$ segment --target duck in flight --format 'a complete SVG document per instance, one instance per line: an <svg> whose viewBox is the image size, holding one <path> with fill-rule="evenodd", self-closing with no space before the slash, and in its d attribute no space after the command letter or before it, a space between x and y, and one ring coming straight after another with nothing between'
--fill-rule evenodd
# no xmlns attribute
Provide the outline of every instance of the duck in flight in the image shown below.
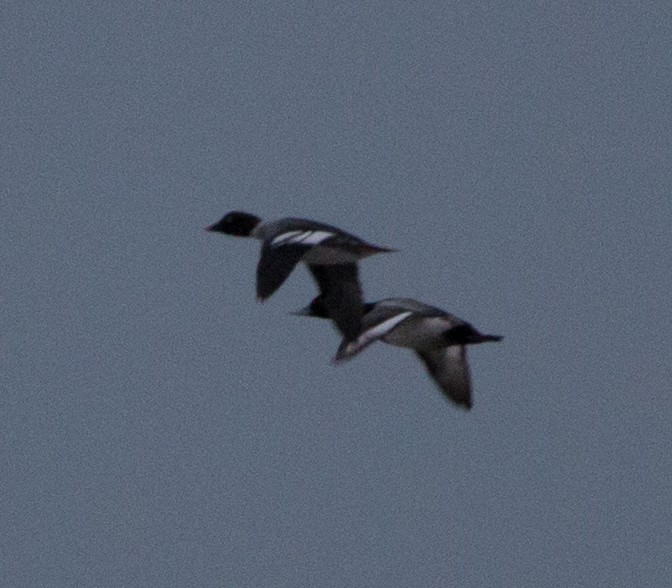
<svg viewBox="0 0 672 588"><path fill-rule="evenodd" d="M472 408L472 394L469 368L466 353L466 345L502 340L501 336L480 333L470 324L438 308L407 298L389 298L373 303L363 304L362 331L355 340L343 339L333 360L338 363L352 358L375 341L381 340L391 345L413 349L440 390L454 403L467 409ZM323 318L332 318L330 310L322 296L317 296L308 306L293 314Z"/></svg>
<svg viewBox="0 0 672 588"><path fill-rule="evenodd" d="M362 329L363 297L358 275L357 261L375 254L395 251L389 248L374 245L331 225L301 218L286 218L263 223L260 218L250 213L233 211L205 230L241 237L253 237L262 241L261 253L256 272L256 296L261 302L270 297L284 282L297 264L302 261L306 264L318 286L322 303L346 340L351 342L356 340Z"/></svg>

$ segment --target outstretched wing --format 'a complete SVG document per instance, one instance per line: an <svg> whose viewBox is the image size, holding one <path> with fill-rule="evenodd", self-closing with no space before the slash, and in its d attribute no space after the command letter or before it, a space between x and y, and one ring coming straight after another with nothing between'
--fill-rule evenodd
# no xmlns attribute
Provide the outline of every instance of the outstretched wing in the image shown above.
<svg viewBox="0 0 672 588"><path fill-rule="evenodd" d="M456 345L438 349L425 351L416 351L417 355L425 366L429 374L441 390L451 401L468 409L472 406L470 378L469 368L466 356L466 346Z"/></svg>
<svg viewBox="0 0 672 588"><path fill-rule="evenodd" d="M310 245L290 244L284 244L274 245L269 242L264 242L257 268L257 298L262 301L268 298L281 286L304 255L311 247Z"/></svg>
<svg viewBox="0 0 672 588"><path fill-rule="evenodd" d="M355 340L361 331L363 308L363 298L361 286L359 282L357 264L351 263L349 264L321 265L309 265L308 267L317 284L330 317L348 342Z"/></svg>
<svg viewBox="0 0 672 588"><path fill-rule="evenodd" d="M283 222L286 227L283 231L278 231L276 226L269 225L270 232L265 236L257 269L257 297L262 301L272 295L285 281L295 266L312 248L333 237L334 233L328 230L320 228L314 229L301 228L296 224L301 222L297 219L285 219Z"/></svg>

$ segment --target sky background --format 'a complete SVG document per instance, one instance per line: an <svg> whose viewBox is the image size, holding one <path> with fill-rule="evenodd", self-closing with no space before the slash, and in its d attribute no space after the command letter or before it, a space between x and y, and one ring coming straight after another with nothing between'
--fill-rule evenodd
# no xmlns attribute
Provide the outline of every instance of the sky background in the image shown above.
<svg viewBox="0 0 672 588"><path fill-rule="evenodd" d="M0 583L4 586L517 586L663 586L672 578L672 157L672 9L668 1L615 2L258 2L72 2L6 1L0 9L1 230L2 300L0 307ZM405 295L444 308L505 341L470 349L475 408L469 413L446 403L410 352L380 344L340 368L329 364L339 340L329 323L287 315L310 301L316 289L302 266L263 306L254 300L258 242L204 233L203 228L234 208L270 219L295 215L326 222L401 252L367 259L360 270L368 299Z"/></svg>

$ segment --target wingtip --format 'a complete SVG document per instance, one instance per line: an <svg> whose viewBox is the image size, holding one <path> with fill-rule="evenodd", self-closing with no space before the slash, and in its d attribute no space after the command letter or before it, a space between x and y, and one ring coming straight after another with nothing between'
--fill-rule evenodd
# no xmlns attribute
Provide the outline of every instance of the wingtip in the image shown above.
<svg viewBox="0 0 672 588"><path fill-rule="evenodd" d="M473 406L472 398L456 398L451 396L447 396L450 403L457 407L458 409L466 411L470 411Z"/></svg>
<svg viewBox="0 0 672 588"><path fill-rule="evenodd" d="M336 353L332 359L332 363L335 365L339 365L344 363L350 360L353 356L347 353L347 346L339 349Z"/></svg>

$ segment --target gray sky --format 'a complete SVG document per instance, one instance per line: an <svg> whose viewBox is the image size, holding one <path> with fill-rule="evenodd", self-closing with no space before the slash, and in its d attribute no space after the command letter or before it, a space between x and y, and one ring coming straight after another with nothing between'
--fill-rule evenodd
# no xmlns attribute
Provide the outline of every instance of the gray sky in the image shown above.
<svg viewBox="0 0 672 588"><path fill-rule="evenodd" d="M672 575L672 328L670 324L672 192L671 137L672 10L668 2L435 2L149 3L72 1L68 2L5 2L0 12L2 173L1 437L0 582L3 586L585 586L662 586ZM268 219L292 215L325 221L402 252L366 260L360 271L369 299L406 295L441 307L506 340L471 350L475 407L467 414L442 399L411 352L379 344L341 368L329 364L339 339L328 323L287 316L313 298L315 287L303 267L263 306L253 298L258 243L208 234L201 229L232 209L248 210Z"/></svg>

